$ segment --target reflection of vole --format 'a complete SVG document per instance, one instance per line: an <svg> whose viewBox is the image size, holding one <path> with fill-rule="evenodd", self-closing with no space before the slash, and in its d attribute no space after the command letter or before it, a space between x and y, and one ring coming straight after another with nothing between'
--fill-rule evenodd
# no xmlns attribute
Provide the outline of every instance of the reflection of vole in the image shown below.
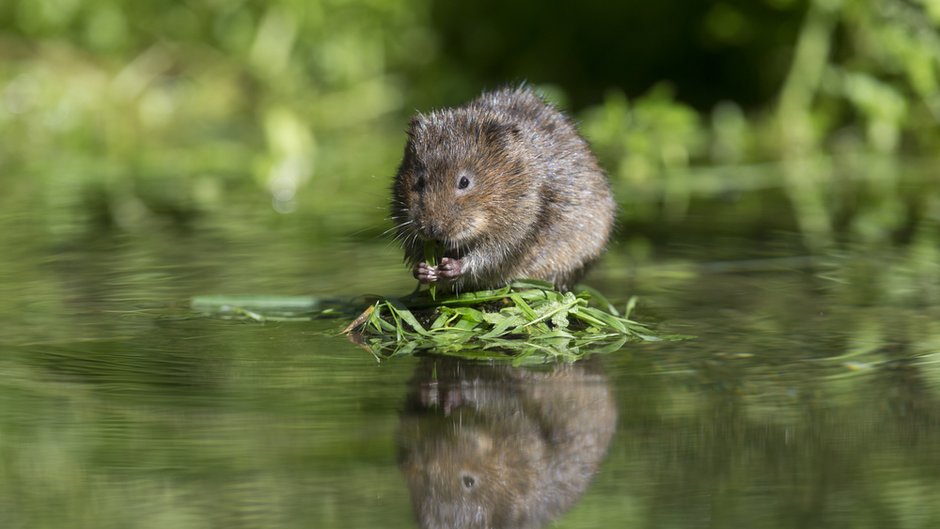
<svg viewBox="0 0 940 529"><path fill-rule="evenodd" d="M614 220L614 204L607 180L592 153L571 122L561 113L530 91L521 87L486 93L462 107L439 110L414 118L408 131L409 139L393 188L392 212L408 261L415 266L414 275L424 283L443 281L456 288L491 288L524 277L552 281L560 288L570 287L604 248ZM444 257L436 267L424 262L424 243L432 241L444 247Z"/></svg>
<svg viewBox="0 0 940 529"><path fill-rule="evenodd" d="M499 366L484 366L439 359L426 361L418 368L402 419L400 437L400 467L408 483L416 515L422 528L539 528L568 510L586 489L605 454L616 425L616 407L606 379L593 365L558 366L549 371L535 371Z"/></svg>

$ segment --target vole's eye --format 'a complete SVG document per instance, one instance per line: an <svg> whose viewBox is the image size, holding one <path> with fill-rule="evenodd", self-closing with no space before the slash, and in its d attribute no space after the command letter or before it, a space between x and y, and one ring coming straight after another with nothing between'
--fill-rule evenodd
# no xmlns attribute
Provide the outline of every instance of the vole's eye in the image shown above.
<svg viewBox="0 0 940 529"><path fill-rule="evenodd" d="M476 481L474 477L470 475L462 475L462 483L465 489L472 489L476 485Z"/></svg>
<svg viewBox="0 0 940 529"><path fill-rule="evenodd" d="M423 190L426 184L425 176L421 175L417 179L414 186L417 191L419 191Z"/></svg>
<svg viewBox="0 0 940 529"><path fill-rule="evenodd" d="M458 185L458 189L465 189L470 185L470 181L468 177L464 176L462 176L459 180Z"/></svg>

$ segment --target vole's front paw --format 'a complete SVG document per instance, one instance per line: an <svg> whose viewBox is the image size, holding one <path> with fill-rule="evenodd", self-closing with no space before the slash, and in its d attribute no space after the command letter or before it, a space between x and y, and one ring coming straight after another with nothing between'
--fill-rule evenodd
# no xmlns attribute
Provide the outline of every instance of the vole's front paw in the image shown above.
<svg viewBox="0 0 940 529"><path fill-rule="evenodd" d="M438 281L438 268L429 266L426 262L420 262L415 268L413 272L414 277L422 283L430 283Z"/></svg>
<svg viewBox="0 0 940 529"><path fill-rule="evenodd" d="M458 277L463 273L461 260L457 259L445 257L441 261L440 265L437 268L437 272L442 278L449 279L453 279Z"/></svg>

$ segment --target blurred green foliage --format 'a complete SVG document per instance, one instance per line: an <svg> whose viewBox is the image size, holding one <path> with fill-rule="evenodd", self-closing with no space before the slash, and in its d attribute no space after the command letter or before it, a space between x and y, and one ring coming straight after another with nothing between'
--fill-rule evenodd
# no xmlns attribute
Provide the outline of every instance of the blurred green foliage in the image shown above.
<svg viewBox="0 0 940 529"><path fill-rule="evenodd" d="M701 322L698 341L671 345L656 354L613 355L624 435L605 472L569 526L589 525L593 511L639 520L651 497L665 522L677 525L672 493L679 490L687 512L751 513L768 525L785 525L824 499L837 524L881 520L894 508L905 527L930 526L936 515L938 348L940 182L935 154L940 146L940 3L936 0L754 0L561 3L423 0L6 0L0 3L0 274L0 338L8 352L1 360L0 526L112 526L197 527L253 516L271 526L283 517L328 527L403 525L411 518L392 453L401 386L412 366L388 363L383 370L367 371L352 349L290 327L242 326L174 318L166 309L196 292L339 293L406 290L412 283L393 248L374 243L324 247L321 240L352 232L373 239L386 229L387 190L404 142L403 127L414 110L458 103L488 87L526 79L573 113L611 176L622 206L621 235L633 240L609 253L591 280L624 297L638 286L670 323ZM792 228L827 260L808 272L769 277L743 267L737 274L701 273L727 252L736 259L768 249L756 241ZM647 237L697 237L686 264L636 268L635 257L650 254ZM758 500L729 504L741 490L770 491ZM649 488L651 475L665 476L658 490ZM805 477L819 474L817 488L805 488ZM153 228L200 226L192 233ZM734 247L714 236L733 232Z"/></svg>
<svg viewBox="0 0 940 529"><path fill-rule="evenodd" d="M427 55L416 52L428 40L425 8L418 2L337 1L333 2L138 2L105 0L85 2L8 2L0 6L2 107L0 122L4 142L0 154L10 186L38 190L35 206L69 216L80 214L96 221L131 227L155 213L185 220L197 212L246 196L232 191L246 188L265 190L277 211L292 211L302 190L308 211L325 211L341 205L373 216L372 206L384 202L386 182L376 183L373 196L361 197L362 185L371 183L377 169L391 175L398 149L402 102L400 72L423 65Z"/></svg>
<svg viewBox="0 0 940 529"><path fill-rule="evenodd" d="M202 214L230 215L263 210L298 214L316 233L335 234L364 228L371 237L383 230L388 186L399 159L405 121L414 110L458 103L486 88L527 79L574 113L611 174L629 225L648 225L683 218L698 199L720 208L728 192L779 187L791 205L792 221L812 244L828 244L847 228L869 234L873 218L886 217L877 231L894 232L926 207L896 189L897 170L892 158L931 157L940 145L940 4L934 0L727 0L712 2L578 2L549 7L535 3L345 0L295 1L11 0L0 5L0 178L8 196L41 211L46 230L67 239L101 225L140 230L161 219L185 226ZM938 162L927 159L914 182L932 181Z"/></svg>

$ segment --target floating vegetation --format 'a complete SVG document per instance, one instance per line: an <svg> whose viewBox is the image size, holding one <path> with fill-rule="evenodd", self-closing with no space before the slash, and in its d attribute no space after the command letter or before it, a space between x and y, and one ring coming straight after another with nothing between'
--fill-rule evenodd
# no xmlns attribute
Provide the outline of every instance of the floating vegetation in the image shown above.
<svg viewBox="0 0 940 529"><path fill-rule="evenodd" d="M438 263L438 253L443 253L440 252L436 243L432 241L425 241L423 250L425 262L431 267L436 267ZM430 283L428 289L428 291L432 300L436 300L437 285L434 283Z"/></svg>
<svg viewBox="0 0 940 529"><path fill-rule="evenodd" d="M349 316L358 312L352 303L340 300L319 298L312 296L259 296L247 295L227 296L223 295L215 296L193 296L190 305L194 311L207 315L224 319L252 320L262 322L305 321L322 318Z"/></svg>
<svg viewBox="0 0 940 529"><path fill-rule="evenodd" d="M549 283L533 281L519 281L500 289L465 293L433 300L424 292L405 298L380 300L368 308L343 331L379 358L427 352L478 359L509 359L516 363L541 362L551 359L573 361L589 353L614 352L630 341L658 341L684 338L676 335L659 335L649 327L630 319L637 300L631 297L622 314L596 290L585 288L577 293L555 291Z"/></svg>
<svg viewBox="0 0 940 529"><path fill-rule="evenodd" d="M574 361L589 353L615 352L629 342L651 342L686 338L682 336L659 334L648 326L629 319L636 305L636 298L631 298L621 312L596 290L583 286L578 293L555 291L550 283L525 279L500 289L445 295L438 292L434 297L426 290L401 298L374 299L364 312L360 312L364 301L326 299L309 296L198 296L191 299L192 310L217 318L269 322L307 321L326 318L355 318L341 331L378 358L426 353L450 355L469 359L510 360L516 363L530 363L551 360Z"/></svg>

